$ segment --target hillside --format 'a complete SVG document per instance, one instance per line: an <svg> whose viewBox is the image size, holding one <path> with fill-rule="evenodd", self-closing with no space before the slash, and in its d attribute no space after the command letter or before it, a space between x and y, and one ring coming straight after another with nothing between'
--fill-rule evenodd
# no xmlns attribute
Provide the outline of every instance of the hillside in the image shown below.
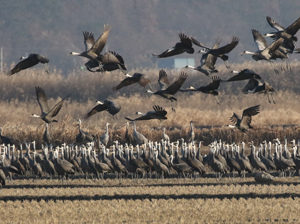
<svg viewBox="0 0 300 224"><path fill-rule="evenodd" d="M245 49L255 49L250 30L254 27L263 33L271 30L265 19L266 14L271 16L284 26L291 24L299 16L300 6L300 1L259 0L245 1L236 1L222 0L218 1L208 0L203 1L193 0L186 1L176 0L169 1L151 0L114 0L110 1L104 0L89 0L84 2L79 0L67 1L43 1L29 0L25 1L17 0L15 1L2 1L0 11L0 39L4 54L4 63L8 66L17 61L20 56L33 52L38 52L49 57L51 61L50 66L66 72L79 69L83 63L83 59L69 56L69 52L83 50L82 31L92 31L97 37L103 30L103 24L109 24L113 27L107 45L107 49L114 50L120 53L124 58L129 69L140 67L153 67L155 62L151 56L152 53L157 53L169 47L178 40L178 33L183 32L196 37L203 43L211 44L217 39L221 39L223 43L230 41L233 35L240 37L240 43L231 55L231 62L240 62L251 59L246 56L240 58L240 52Z"/></svg>

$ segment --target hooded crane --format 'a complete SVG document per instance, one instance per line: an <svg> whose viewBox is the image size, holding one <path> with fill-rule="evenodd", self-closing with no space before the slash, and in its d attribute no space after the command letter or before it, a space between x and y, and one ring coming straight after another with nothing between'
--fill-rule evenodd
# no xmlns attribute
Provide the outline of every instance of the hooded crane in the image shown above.
<svg viewBox="0 0 300 224"><path fill-rule="evenodd" d="M107 145L109 141L109 132L108 127L110 124L111 123L106 123L106 130L104 134L100 136L100 140L103 145L107 146Z"/></svg>
<svg viewBox="0 0 300 224"><path fill-rule="evenodd" d="M107 25L104 25L104 31L100 37L95 41L93 33L89 32L83 32L84 39L85 49L82 53L72 52L69 54L85 57L89 59L89 60L85 65L88 70L92 72L107 71L112 71L117 69L121 69L123 71L127 70L125 66L123 58L118 54L116 52L110 51L107 52L102 55L100 54L102 51L105 45L109 35L111 27ZM92 68L99 67L100 68L95 71L92 70Z"/></svg>
<svg viewBox="0 0 300 224"><path fill-rule="evenodd" d="M205 86L202 86L198 88L197 89L192 86L186 89L180 90L182 92L196 92L194 91L201 92L207 94L211 94L216 97L219 95L218 89L222 80L217 76L212 76L212 82ZM219 102L218 98L216 98L217 103L219 104Z"/></svg>
<svg viewBox="0 0 300 224"><path fill-rule="evenodd" d="M74 52L70 52L71 55L73 55L85 57L94 62L97 63L98 58L104 47L108 38L110 31L111 27L107 25L104 25L104 31L100 37L95 41L93 33L89 32L83 32L85 48L85 51L81 52L82 53Z"/></svg>
<svg viewBox="0 0 300 224"><path fill-rule="evenodd" d="M88 61L85 65L87 69L91 72L98 72L113 71L119 69L124 73L127 74L126 72L127 70L123 57L117 53L113 51L108 51L98 57L97 60L92 60ZM94 71L94 70L91 69L96 67L100 67Z"/></svg>
<svg viewBox="0 0 300 224"><path fill-rule="evenodd" d="M193 44L198 45L196 46L201 46L201 45L197 40L192 37L188 37L187 35L183 33L179 33L180 42L177 42L174 47L168 49L160 54L156 55L157 54L153 54L153 56L157 56L159 58L171 57L172 56L184 53L185 52L191 54L195 53L194 52Z"/></svg>
<svg viewBox="0 0 300 224"><path fill-rule="evenodd" d="M142 134L136 130L136 125L134 120L133 123L133 127L134 125L133 133L133 137L134 141L137 145L141 145L147 143L148 143L148 139Z"/></svg>
<svg viewBox="0 0 300 224"><path fill-rule="evenodd" d="M295 44L293 44L297 41L297 37L295 36L298 31L300 27L300 17L290 25L286 28L285 28L279 24L273 19L271 17L267 16L266 19L269 25L273 28L277 30L278 31L267 33L265 35L266 37L270 37L276 40L283 37L284 41L282 45L286 50L285 52L290 53L292 53L295 47Z"/></svg>
<svg viewBox="0 0 300 224"><path fill-rule="evenodd" d="M267 83L262 81L261 76L256 73L252 70L248 69L245 69L239 72L237 71L231 71L234 73L239 73L225 81L229 82L234 81L249 80L245 87L243 88L242 92L246 94L253 93L263 93L267 95L269 103L274 103L275 105L275 101L273 97L273 92L275 92L275 91L271 85Z"/></svg>
<svg viewBox="0 0 300 224"><path fill-rule="evenodd" d="M128 74L126 74L126 78L121 81L117 86L112 89L114 90L118 90L124 87L137 83L141 86L145 88L148 85L150 85L150 80L146 78L145 78L144 74L138 73L134 73L132 76Z"/></svg>
<svg viewBox="0 0 300 224"><path fill-rule="evenodd" d="M252 79L261 79L260 75L259 75L252 70L248 69L244 69L240 71L233 71L231 72L237 74L225 81L229 82L234 81L238 81Z"/></svg>
<svg viewBox="0 0 300 224"><path fill-rule="evenodd" d="M203 56L202 57L206 58L208 54L210 54L214 56L219 57L224 61L226 61L230 58L225 54L227 54L233 50L238 44L239 42L239 38L237 37L233 37L231 42L230 43L218 48L209 48L203 45L200 46L206 49L204 50L206 51L201 51L200 49L200 52L204 52Z"/></svg>
<svg viewBox="0 0 300 224"><path fill-rule="evenodd" d="M217 96L219 94L217 90L219 87L222 80L217 76L212 76L212 82L205 86L202 86L198 88L197 89L192 86L186 89L179 90L182 92L186 92L197 91L202 92L207 94L211 94L215 96Z"/></svg>
<svg viewBox="0 0 300 224"><path fill-rule="evenodd" d="M137 114L141 114L143 115L137 118L133 119L126 117L124 118L130 121L145 120L150 120L154 119L165 120L167 119L166 114L167 116L167 111L163 108L157 105L154 105L153 107L154 111L148 111L148 112L144 114L140 112L137 112Z"/></svg>
<svg viewBox="0 0 300 224"><path fill-rule="evenodd" d="M252 80L251 78L243 89L243 93L247 94L251 93L255 94L256 93L263 94L267 95L268 101L270 103L271 103L275 104L276 103L274 99L273 94L275 91L274 89L269 83L265 82L261 82L260 80L253 78Z"/></svg>
<svg viewBox="0 0 300 224"><path fill-rule="evenodd" d="M81 125L81 121L82 120L78 119L78 130L79 132L76 137L76 143L79 144L85 144L89 142L93 142L94 140L94 136L85 131L82 130Z"/></svg>
<svg viewBox="0 0 300 224"><path fill-rule="evenodd" d="M85 118L88 118L97 113L103 111L107 111L112 115L114 116L116 114L121 110L121 107L112 101L106 99L106 100L103 101L105 102L97 101L97 105L90 110L86 115Z"/></svg>
<svg viewBox="0 0 300 224"><path fill-rule="evenodd" d="M217 60L217 56L213 55L208 52L201 57L200 61L200 65L196 67L191 66L189 65L185 66L185 68L189 68L203 73L204 74L208 76L212 73L216 73L219 71L215 69L215 64ZM219 47L219 43L217 41L212 48L212 49L216 49Z"/></svg>
<svg viewBox="0 0 300 224"><path fill-rule="evenodd" d="M63 99L56 104L50 109L48 105L47 98L44 90L40 87L35 87L37 99L39 105L41 110L41 115L34 114L31 116L40 118L47 123L56 122L58 121L53 118L58 114L62 107L65 99Z"/></svg>
<svg viewBox="0 0 300 224"><path fill-rule="evenodd" d="M235 127L242 131L242 132L246 132L249 129L254 127L251 126L252 116L259 114L260 105L256 105L248 108L243 111L242 118L238 118L240 117L235 113L234 112L231 118L230 117L231 122L233 122L235 126L233 127Z"/></svg>
<svg viewBox="0 0 300 224"><path fill-rule="evenodd" d="M280 38L272 43L273 44L268 45L265 39L257 30L253 29L252 28L252 33L253 37L258 49L259 50L255 52L247 51L247 50L242 52L242 56L243 54L247 54L252 55L252 58L257 61L260 60L269 60L279 58L287 58L287 55L277 49L280 47L284 40L283 38Z"/></svg>
<svg viewBox="0 0 300 224"><path fill-rule="evenodd" d="M147 92L153 94L158 95L171 101L177 101L177 100L173 95L177 94L176 93L181 87L187 78L187 74L185 72L181 72L181 73L178 79L170 85L165 89L161 89L155 92L151 91L152 90L147 90Z"/></svg>
<svg viewBox="0 0 300 224"><path fill-rule="evenodd" d="M45 57L38 54L32 53L34 54L31 54L27 57L23 58L23 57L21 58L22 60L14 66L14 68L9 71L8 74L8 75L12 75L19 72L19 71L32 67L37 64L40 63L44 64L49 62L49 59Z"/></svg>

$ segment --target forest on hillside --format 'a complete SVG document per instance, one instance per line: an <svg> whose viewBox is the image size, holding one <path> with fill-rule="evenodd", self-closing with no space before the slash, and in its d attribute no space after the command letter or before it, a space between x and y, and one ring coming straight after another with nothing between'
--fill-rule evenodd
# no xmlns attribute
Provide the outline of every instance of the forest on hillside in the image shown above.
<svg viewBox="0 0 300 224"><path fill-rule="evenodd" d="M271 30L264 17L268 15L273 17L284 26L291 24L299 16L300 2L291 0L284 1L274 0L266 0L238 1L222 0L218 1L210 0L199 1L195 0L184 1L178 0L167 1L155 0L118 0L58 1L54 0L44 1L29 0L25 1L18 0L14 1L1 1L0 16L0 45L3 49L4 63L7 67L17 62L21 56L34 52L40 53L50 58L50 66L64 72L77 71L85 61L81 58L69 56L69 51L80 51L84 49L82 31L94 32L96 37L102 33L104 24L109 24L112 28L105 50L114 50L123 56L129 69L144 67L155 67L157 61L152 57L152 53L159 53L178 41L178 32L184 32L195 37L204 43L211 45L217 38L223 43L229 42L234 34L240 38L240 42L236 49L231 53L230 60L234 62L242 62L252 59L248 56L240 57L240 52L246 49L255 49L250 29L254 28L264 33ZM194 55L198 61L200 55ZM296 59L293 55L290 60Z"/></svg>

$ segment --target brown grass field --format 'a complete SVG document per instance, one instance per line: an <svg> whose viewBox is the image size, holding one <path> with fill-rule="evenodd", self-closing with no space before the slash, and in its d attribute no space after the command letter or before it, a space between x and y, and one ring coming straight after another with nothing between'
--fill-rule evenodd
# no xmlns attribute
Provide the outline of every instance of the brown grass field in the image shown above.
<svg viewBox="0 0 300 224"><path fill-rule="evenodd" d="M72 143L78 131L76 125L77 119L82 119L89 109L93 107L97 99L103 100L107 97L119 103L122 108L117 117L112 117L106 112L99 113L87 120L83 120L83 128L96 135L102 135L106 121L111 123L111 140L118 140L122 141L125 129L125 116L133 116L136 111L145 112L152 109L152 105L159 104L168 110L168 121L146 121L137 123L138 130L151 140L159 140L162 134L161 127L165 127L172 140L186 138L190 119L195 122L196 141L202 140L206 145L216 139L231 142L248 141L253 140L257 143L276 138L300 139L300 108L299 104L300 94L300 62L293 62L289 64L281 63L248 63L231 65L232 69L239 70L247 67L256 71L277 90L275 96L276 104L269 104L265 95L245 95L240 92L246 82L221 84L219 100L222 102L218 105L213 97L198 93L194 94L177 93L178 102L172 104L156 96L148 96L142 87L135 85L115 92L111 89L125 76L119 72L90 74L86 71L75 71L67 75L51 69L47 74L41 65L36 69L25 70L11 77L0 73L0 125L3 129L3 135L8 136L19 142L36 140L42 144L43 121L30 117L31 113L40 113L35 95L34 86L42 86L50 99L50 105L54 104L59 98L68 97L58 117L59 123L51 125L52 141ZM300 223L300 199L299 177L277 178L274 184L264 185L255 183L253 178L232 178L160 179L117 179L95 180L88 179L60 180L39 180L25 179L9 181L7 185L0 189L0 223ZM254 129L245 134L226 127L233 112L241 114L243 109L257 104L261 104L261 113L253 118ZM183 87L204 85L210 81L208 77L194 72L188 72L189 76ZM159 69L137 69L129 74L136 71L146 74L153 82L151 87L155 88ZM221 64L219 76L224 80L233 75ZM170 79L174 80L179 74L179 70L168 71ZM171 107L175 108L177 112L172 112Z"/></svg>
<svg viewBox="0 0 300 224"><path fill-rule="evenodd" d="M138 122L137 126L139 131L151 140L160 140L162 132L161 128L166 127L171 139L186 138L190 120L194 121L196 128L196 139L204 141L206 145L215 139L222 139L229 142L242 140L247 141L255 139L258 143L265 139L282 138L298 138L299 134L300 116L299 96L300 90L300 79L298 75L300 71L300 62L294 62L287 64L286 62L272 63L263 62L253 63L248 62L243 64L231 64L231 70L240 70L248 67L258 73L277 90L275 96L276 104L269 104L265 95L242 94L241 90L247 81L232 83L221 83L219 99L221 103L217 104L213 96L197 93L193 94L177 93L178 103L171 103L157 96L149 96L142 87L135 85L120 90L116 92L112 90L125 76L119 72L105 73L90 73L86 71L74 71L66 76L59 71L51 70L47 73L43 67L23 71L10 77L0 73L0 111L1 117L0 124L3 128L4 135L11 137L21 142L26 141L36 140L40 143L44 128L41 120L30 117L31 113L41 113L36 100L34 86L41 86L46 92L50 99L50 105L54 104L60 97L68 97L66 102L58 117L59 123L52 125L51 132L56 142L73 142L77 132L76 123L78 118L83 118L85 113L95 105L95 101L107 98L114 100L122 106L120 113L113 117L106 112L98 113L89 119L83 121L83 128L96 135L103 133L106 121L112 124L111 132L113 139L122 141L126 123L125 116L134 117L136 111L145 112L152 109L153 105L157 104L166 108L168 112L168 121L152 121ZM261 113L252 119L255 129L250 131L246 134L227 128L226 125L230 124L229 118L233 112L241 114L243 109L257 104L261 104ZM183 87L206 85L210 80L205 75L195 72L188 71L189 77ZM153 89L157 88L158 69L137 69L128 73L139 72L144 73L152 82ZM220 65L218 75L223 79L229 78L232 74L224 65ZM179 74L181 70L168 71L170 80L174 80ZM172 105L176 109L176 113L171 110Z"/></svg>
<svg viewBox="0 0 300 224"><path fill-rule="evenodd" d="M299 182L298 178L280 178L272 185L263 185L255 183L253 178L224 178L220 179L208 178L186 179L159 179L133 180L129 179L93 180L69 180L62 182L58 180L16 180L12 181L0 191L0 211L1 223L125 223L299 223L300 195Z"/></svg>

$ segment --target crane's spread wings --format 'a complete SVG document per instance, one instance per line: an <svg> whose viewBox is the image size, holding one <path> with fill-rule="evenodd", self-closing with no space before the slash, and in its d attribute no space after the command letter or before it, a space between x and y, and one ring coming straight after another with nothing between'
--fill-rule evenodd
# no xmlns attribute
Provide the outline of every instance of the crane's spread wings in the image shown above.
<svg viewBox="0 0 300 224"><path fill-rule="evenodd" d="M269 50L270 51L274 51L278 49L283 42L285 40L283 38L279 38L279 39L275 41L270 45L267 47Z"/></svg>
<svg viewBox="0 0 300 224"><path fill-rule="evenodd" d="M251 126L252 116L257 115L260 111L259 112L260 108L260 105L255 105L257 106L250 107L244 110L243 113L240 125L242 127L248 128L252 128Z"/></svg>
<svg viewBox="0 0 300 224"><path fill-rule="evenodd" d="M110 31L111 27L107 25L104 26L104 31L100 37L98 38L94 44L91 49L92 50L98 55L100 54L104 47L108 38Z"/></svg>
<svg viewBox="0 0 300 224"><path fill-rule="evenodd" d="M8 75L12 75L20 71L31 67L37 64L38 64L39 61L37 60L33 60L33 59L29 57L17 63L14 67L8 74Z"/></svg>
<svg viewBox="0 0 300 224"><path fill-rule="evenodd" d="M265 49L268 46L266 41L264 37L263 38L262 34L257 31L258 30L252 29L252 33L253 37L258 49L261 51Z"/></svg>
<svg viewBox="0 0 300 224"><path fill-rule="evenodd" d="M295 35L299 29L300 27L300 17L285 29L285 32L291 35Z"/></svg>
<svg viewBox="0 0 300 224"><path fill-rule="evenodd" d="M227 80L228 82L231 81L238 81L250 79L254 78L259 79L261 79L261 77L256 73L252 70L248 69L243 69L243 70L238 73L238 74L233 76Z"/></svg>
<svg viewBox="0 0 300 224"><path fill-rule="evenodd" d="M205 90L206 91L210 91L218 89L220 85L221 79L217 76L213 76L212 78L212 82L205 86L200 87L199 89Z"/></svg>
<svg viewBox="0 0 300 224"><path fill-rule="evenodd" d="M58 102L58 103L54 105L48 113L48 116L53 117L54 117L58 114L62 107L64 102L64 99L62 99L62 100Z"/></svg>
<svg viewBox="0 0 300 224"><path fill-rule="evenodd" d="M179 37L182 44L183 43L184 46L187 47L191 48L192 46L192 41L187 35L183 33L179 33Z"/></svg>
<svg viewBox="0 0 300 224"><path fill-rule="evenodd" d="M260 82L256 79L250 79L243 89L242 90L243 93L247 94L252 91L256 91L255 90L258 86Z"/></svg>
<svg viewBox="0 0 300 224"><path fill-rule="evenodd" d="M165 71L166 70L161 69L159 72L159 77L158 82L161 90L164 89L165 89L166 85L169 85L169 82L167 74Z"/></svg>
<svg viewBox="0 0 300 224"><path fill-rule="evenodd" d="M105 53L101 58L101 63L105 64L112 63L120 64L124 64L124 60L123 60L122 56L117 53L113 51L109 51Z"/></svg>
<svg viewBox="0 0 300 224"><path fill-rule="evenodd" d="M107 105L105 104L99 104L97 105L90 110L87 114L85 118L88 118L97 113L102 111L107 110Z"/></svg>
<svg viewBox="0 0 300 224"><path fill-rule="evenodd" d="M228 44L216 49L211 49L209 52L212 54L217 55L221 55L229 53L231 51L236 47L239 42L239 38L237 37L233 37L231 43Z"/></svg>
<svg viewBox="0 0 300 224"><path fill-rule="evenodd" d="M153 56L155 56L159 58L169 57L180 54L186 51L182 48L173 47L173 48L168 49L163 52L160 54L159 55L153 54Z"/></svg>
<svg viewBox="0 0 300 224"><path fill-rule="evenodd" d="M267 16L266 19L268 23L270 26L278 31L283 31L284 29L284 27L283 27L279 24L273 19L271 17Z"/></svg>
<svg viewBox="0 0 300 224"><path fill-rule="evenodd" d="M153 108L156 113L161 115L164 116L167 114L167 111L163 108L158 105L154 105Z"/></svg>
<svg viewBox="0 0 300 224"><path fill-rule="evenodd" d="M247 116L252 116L257 115L260 111L260 105L255 105L257 106L253 106L248 108L243 111L243 113L242 117Z"/></svg>
<svg viewBox="0 0 300 224"><path fill-rule="evenodd" d="M182 71L178 79L169 86L165 91L166 91L170 94L174 95L181 87L187 78L187 74L183 72Z"/></svg>
<svg viewBox="0 0 300 224"><path fill-rule="evenodd" d="M230 117L230 121L235 124L237 124L237 123L240 119L238 115L236 113L232 113L234 114Z"/></svg>
<svg viewBox="0 0 300 224"><path fill-rule="evenodd" d="M37 99L38 103L40 107L42 115L44 113L48 113L50 109L49 108L47 101L47 98L44 90L40 87L35 87Z"/></svg>
<svg viewBox="0 0 300 224"><path fill-rule="evenodd" d="M89 51L87 50L91 49L95 42L93 33L91 32L84 31L83 34L84 37L85 51Z"/></svg>

